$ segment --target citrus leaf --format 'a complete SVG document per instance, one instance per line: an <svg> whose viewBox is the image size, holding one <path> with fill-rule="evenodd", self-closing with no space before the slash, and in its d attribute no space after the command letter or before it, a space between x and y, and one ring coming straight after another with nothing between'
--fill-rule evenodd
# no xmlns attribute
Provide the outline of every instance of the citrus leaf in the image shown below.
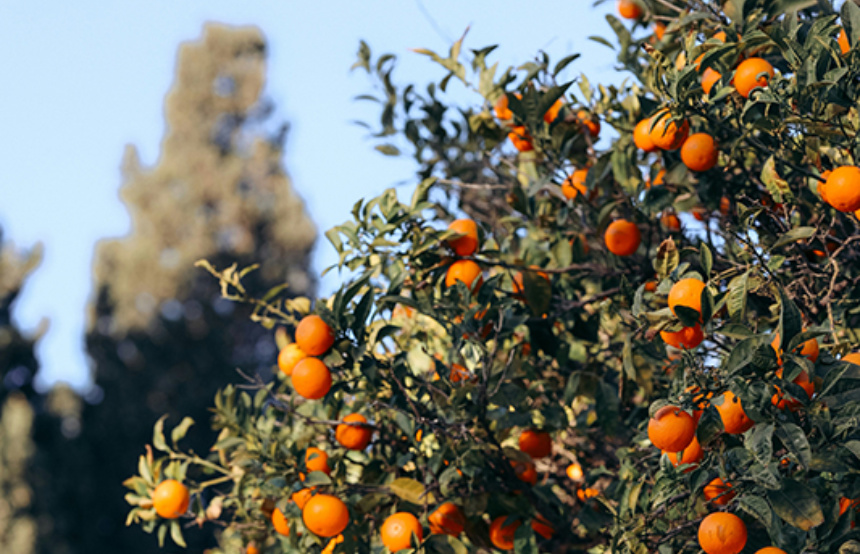
<svg viewBox="0 0 860 554"><path fill-rule="evenodd" d="M814 227L796 227L783 234L772 246L771 251L794 242L811 237L815 234L816 230Z"/></svg>
<svg viewBox="0 0 860 554"><path fill-rule="evenodd" d="M171 439L174 445L184 437L191 426L194 425L194 420L191 418L186 416L171 432Z"/></svg>
<svg viewBox="0 0 860 554"><path fill-rule="evenodd" d="M768 464L772 458L773 450L772 438L774 430L773 424L760 424L755 426L752 432L746 435L745 440L745 446L753 455L758 462L764 465Z"/></svg>
<svg viewBox="0 0 860 554"><path fill-rule="evenodd" d="M787 523L805 531L816 527L824 522L824 516L817 498L813 491L803 483L792 479L785 479L780 489L767 491L767 496L775 513Z"/></svg>
<svg viewBox="0 0 860 554"><path fill-rule="evenodd" d="M658 248L654 263L654 268L657 273L658 280L662 280L671 274L674 269L679 266L680 256L675 243L671 237L662 242ZM696 317L698 318L698 313Z"/></svg>
<svg viewBox="0 0 860 554"><path fill-rule="evenodd" d="M789 451L792 452L804 468L808 468L811 462L811 449L806 436L802 429L794 423L783 423L777 431L777 435Z"/></svg>
<svg viewBox="0 0 860 554"><path fill-rule="evenodd" d="M389 489L398 497L408 502L419 505L426 504L435 504L435 499L432 493L425 494L426 490L424 486L419 482L413 479L407 478L398 478L389 485Z"/></svg>
<svg viewBox="0 0 860 554"><path fill-rule="evenodd" d="M156 423L154 426L153 435L153 447L161 451L168 452L169 450L166 444L165 438L163 432L164 422L168 415L163 415Z"/></svg>

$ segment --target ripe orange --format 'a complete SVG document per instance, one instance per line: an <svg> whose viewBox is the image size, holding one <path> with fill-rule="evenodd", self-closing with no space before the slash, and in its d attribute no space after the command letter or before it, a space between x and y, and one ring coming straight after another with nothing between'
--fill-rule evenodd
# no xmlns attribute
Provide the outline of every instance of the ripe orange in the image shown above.
<svg viewBox="0 0 860 554"><path fill-rule="evenodd" d="M755 554L788 554L784 550L774 547L766 547L758 550Z"/></svg>
<svg viewBox="0 0 860 554"><path fill-rule="evenodd" d="M417 518L412 514L407 512L398 512L388 517L383 524L380 529L381 538L383 543L390 551L395 552L402 550L411 548L411 539L413 534L417 537L419 544L423 539L423 530L421 525Z"/></svg>
<svg viewBox="0 0 860 554"><path fill-rule="evenodd" d="M659 149L654 143L650 136L651 119L649 117L638 122L634 128L633 133L633 140L636 147L648 153Z"/></svg>
<svg viewBox="0 0 860 554"><path fill-rule="evenodd" d="M693 464L697 465L704 457L704 453L696 437L694 436L690 444L680 452L673 452L663 451L668 457L673 466L677 467L681 465ZM689 467L685 472L693 471L694 466Z"/></svg>
<svg viewBox="0 0 860 554"><path fill-rule="evenodd" d="M521 462L512 460L511 463L518 479L533 486L537 483L538 477L535 464L532 462Z"/></svg>
<svg viewBox="0 0 860 554"><path fill-rule="evenodd" d="M736 492L732 491L732 485L724 482L721 478L717 477L708 483L703 490L703 495L706 500L711 502L716 505L723 506L727 505L735 496Z"/></svg>
<svg viewBox="0 0 860 554"><path fill-rule="evenodd" d="M841 28L837 40L838 44L843 55L848 53L851 47L848 38L847 33L844 28Z"/></svg>
<svg viewBox="0 0 860 554"><path fill-rule="evenodd" d="M593 488L588 487L586 488L579 488L576 493L578 498L583 502L590 498L596 497L600 494L598 490Z"/></svg>
<svg viewBox="0 0 860 554"><path fill-rule="evenodd" d="M308 530L320 537L333 537L340 534L347 526L349 522L349 511L345 503L335 496L324 494L318 494L309 499L302 510L303 521Z"/></svg>
<svg viewBox="0 0 860 554"><path fill-rule="evenodd" d="M344 542L344 538L342 534L340 534L335 537L331 539L323 550L321 554L333 554L337 545Z"/></svg>
<svg viewBox="0 0 860 554"><path fill-rule="evenodd" d="M587 193L586 180L588 172L588 168L574 171L562 184L562 192L567 199L574 199L580 193L585 194Z"/></svg>
<svg viewBox="0 0 860 554"><path fill-rule="evenodd" d="M697 324L693 327L684 327L680 330L675 332L661 331L660 335L665 343L675 348L682 349L692 349L698 346L704 340L704 335L700 325Z"/></svg>
<svg viewBox="0 0 860 554"><path fill-rule="evenodd" d="M278 358L278 366L281 371L288 376L292 375L295 365L308 356L297 344L293 343L286 346L280 351Z"/></svg>
<svg viewBox="0 0 860 554"><path fill-rule="evenodd" d="M521 152L526 152L534 149L532 142L531 143L532 138L524 126L514 126L508 136L516 149Z"/></svg>
<svg viewBox="0 0 860 554"><path fill-rule="evenodd" d="M628 256L634 254L639 247L641 240L641 234L638 227L633 223L624 219L620 219L612 222L607 228L604 237L607 249L612 253L619 256Z"/></svg>
<svg viewBox="0 0 860 554"><path fill-rule="evenodd" d="M432 512L428 518L431 534L447 534L455 537L460 535L463 531L465 526L465 517L460 508L455 504L451 502L445 502L439 506Z"/></svg>
<svg viewBox="0 0 860 554"><path fill-rule="evenodd" d="M574 481L578 481L582 480L584 475L582 467L579 463L574 463L567 466L566 473L569 478Z"/></svg>
<svg viewBox="0 0 860 554"><path fill-rule="evenodd" d="M696 220L703 222L707 220L709 215L709 210L703 207L697 207L692 209L691 213Z"/></svg>
<svg viewBox="0 0 860 554"><path fill-rule="evenodd" d="M650 280L645 283L644 290L650 292L655 292L657 288L658 283L654 280Z"/></svg>
<svg viewBox="0 0 860 554"><path fill-rule="evenodd" d="M477 263L471 260L456 260L449 268L447 272L445 281L446 287L452 287L457 281L465 283L467 287L473 289L480 286L481 280L481 268Z"/></svg>
<svg viewBox="0 0 860 554"><path fill-rule="evenodd" d="M672 114L666 109L662 109L653 116L653 126L650 132L650 137L655 145L663 150L674 150L680 147L687 138L689 131L689 124L685 119L677 120L673 120Z"/></svg>
<svg viewBox="0 0 860 554"><path fill-rule="evenodd" d="M168 479L158 484L152 494L151 498L157 514L164 519L175 519L185 514L188 509L190 501L190 494L188 489L185 485L174 479Z"/></svg>
<svg viewBox="0 0 860 554"><path fill-rule="evenodd" d="M651 186L659 186L665 184L665 178L666 172L665 168L661 168L656 174L654 178L653 183L646 181L646 188L651 188Z"/></svg>
<svg viewBox="0 0 860 554"><path fill-rule="evenodd" d="M642 15L642 7L634 0L618 0L617 6L619 15L626 19L639 19Z"/></svg>
<svg viewBox="0 0 860 554"><path fill-rule="evenodd" d="M746 414L743 409L741 400L735 394L730 391L723 392L723 400L721 405L714 404L719 414L727 434L739 434L743 433L752 427L754 423Z"/></svg>
<svg viewBox="0 0 860 554"><path fill-rule="evenodd" d="M511 550L514 546L514 534L521 524L520 520L516 520L504 525L507 516L499 516L492 521L489 532L491 541L494 546L501 550Z"/></svg>
<svg viewBox="0 0 860 554"><path fill-rule="evenodd" d="M548 432L531 429L527 429L522 432L519 437L519 449L534 458L542 458L550 455L552 450L552 440Z"/></svg>
<svg viewBox="0 0 860 554"><path fill-rule="evenodd" d="M304 488L297 491L291 495L291 500L297 505L299 509L303 509L309 499L313 497L317 487L310 487L308 488Z"/></svg>
<svg viewBox="0 0 860 554"><path fill-rule="evenodd" d="M648 436L654 446L661 450L671 452L680 452L689 446L695 437L696 423L688 413L675 406L668 405L659 409L649 421L648 426Z"/></svg>
<svg viewBox="0 0 860 554"><path fill-rule="evenodd" d="M509 107L509 103L507 95L503 93L494 106L494 111L498 119L506 121L509 121L513 119L513 114ZM521 99L522 96L518 93L514 93L516 97Z"/></svg>
<svg viewBox="0 0 860 554"><path fill-rule="evenodd" d="M680 220L676 214L670 211L665 211L662 215L660 219L661 226L670 231L680 231L681 227L681 223Z"/></svg>
<svg viewBox="0 0 860 554"><path fill-rule="evenodd" d="M315 447L308 447L305 456L305 466L309 472L312 471L320 471L328 475L331 471L328 462L328 454L324 451Z"/></svg>
<svg viewBox="0 0 860 554"><path fill-rule="evenodd" d="M709 95L712 89L717 82L721 79L722 75L718 72L710 67L707 67L702 74L701 81L702 87L705 93L705 94Z"/></svg>
<svg viewBox="0 0 860 554"><path fill-rule="evenodd" d="M349 423L355 423L366 424L367 420L362 414L353 413L342 418L343 423L339 424L336 428L336 433L335 437L338 443L345 448L352 450L364 450L370 442L372 437L372 430L370 426L362 425L346 425Z"/></svg>
<svg viewBox="0 0 860 554"><path fill-rule="evenodd" d="M659 22L655 22L653 30L654 34L658 41L663 39L667 27L665 23Z"/></svg>
<svg viewBox="0 0 860 554"><path fill-rule="evenodd" d="M767 86L769 81L774 75L774 70L771 64L762 58L748 58L739 64L735 70L734 79L735 87L738 93L745 98L748 98L751 92L755 89Z"/></svg>
<svg viewBox="0 0 860 554"><path fill-rule="evenodd" d="M325 321L318 315L308 315L302 319L296 329L295 335L296 343L308 356L319 356L325 353L333 345L335 338L333 331Z"/></svg>
<svg viewBox="0 0 860 554"><path fill-rule="evenodd" d="M558 116L564 104L562 98L558 98L555 102L547 111L544 115L543 118L547 124L551 124Z"/></svg>
<svg viewBox="0 0 860 554"><path fill-rule="evenodd" d="M523 272L519 272L512 278L512 289L515 296L522 298L525 293ZM536 271L537 275L549 283L550 279L547 273L540 271ZM539 266L529 266L533 269L539 269Z"/></svg>
<svg viewBox="0 0 860 554"><path fill-rule="evenodd" d="M539 515L533 519L530 524L535 533L536 533L545 539L551 539L554 533L554 529L544 517Z"/></svg>
<svg viewBox="0 0 860 554"><path fill-rule="evenodd" d="M472 254L477 250L478 244L478 235L476 223L470 219L459 219L454 221L449 225L448 229L464 235L457 238L449 239L448 244L458 256L468 256Z"/></svg>
<svg viewBox="0 0 860 554"><path fill-rule="evenodd" d="M276 532L284 536L290 536L290 530L289 523L284 514L277 508L275 508L272 514L271 519L274 528Z"/></svg>
<svg viewBox="0 0 860 554"><path fill-rule="evenodd" d="M739 554L743 549L747 540L747 531L746 526L740 518L732 514L723 512L718 512L707 515L702 521L699 527L698 534L699 543L706 554Z"/></svg>
<svg viewBox="0 0 860 554"><path fill-rule="evenodd" d="M813 362L816 362L820 351L817 339L813 338L806 341L802 344L798 353ZM778 333L774 333L774 339L771 344L772 347L776 353L778 363L782 365L782 350L780 347L780 338ZM781 369L778 374L781 378ZM797 347L794 351L797 352Z"/></svg>
<svg viewBox="0 0 860 554"><path fill-rule="evenodd" d="M599 120L595 115L585 110L579 110L576 114L577 121L589 134L594 139L598 138L601 127Z"/></svg>
<svg viewBox="0 0 860 554"><path fill-rule="evenodd" d="M259 550L256 546L252 545L248 545L245 550L245 554L259 554Z"/></svg>
<svg viewBox="0 0 860 554"><path fill-rule="evenodd" d="M829 205L842 212L851 212L860 209L860 167L852 166L842 166L833 170L828 177L824 186L825 200Z"/></svg>
<svg viewBox="0 0 860 554"><path fill-rule="evenodd" d="M719 151L713 137L706 133L696 133L689 136L681 147L680 153L682 161L690 170L698 172L708 171L716 165Z"/></svg>
<svg viewBox="0 0 860 554"><path fill-rule="evenodd" d="M472 379L472 374L463 366L459 364L454 363L451 367L450 372L450 378L451 382L456 383L463 381L468 381Z"/></svg>
<svg viewBox="0 0 860 554"><path fill-rule="evenodd" d="M317 358L309 357L302 360L295 366L292 376L292 381L293 387L298 394L307 399L316 400L322 398L331 390L332 380L331 374L327 366Z"/></svg>
<svg viewBox="0 0 860 554"><path fill-rule="evenodd" d="M851 353L842 357L841 361L851 363L856 365L860 365L860 353Z"/></svg>
<svg viewBox="0 0 860 554"><path fill-rule="evenodd" d="M668 298L668 304L673 313L677 316L675 308L679 306L688 308L696 311L701 314L701 295L705 288L705 283L698 279L692 278L686 278L680 280L671 287Z"/></svg>
<svg viewBox="0 0 860 554"><path fill-rule="evenodd" d="M721 197L719 209L721 214L725 216L729 216L731 209L731 199L727 196Z"/></svg>

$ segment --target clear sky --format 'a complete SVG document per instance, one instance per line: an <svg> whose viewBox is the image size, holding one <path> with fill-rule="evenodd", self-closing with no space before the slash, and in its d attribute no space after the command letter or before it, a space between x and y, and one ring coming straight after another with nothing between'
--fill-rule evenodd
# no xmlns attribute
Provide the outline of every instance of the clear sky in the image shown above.
<svg viewBox="0 0 860 554"><path fill-rule="evenodd" d="M351 122L378 116L375 109L352 100L370 89L364 72L349 73L360 39L365 39L376 54L390 52L398 55L398 80L423 84L444 75L429 59L409 52L408 48L427 47L443 53L470 26L466 48L500 44L493 58L503 67L524 62L543 49L555 60L575 51L584 55L568 69L570 78L584 72L593 83L620 82L622 76L613 72L614 53L586 38L590 35L613 36L604 16L615 3L592 7L591 0L542 0L530 3L493 0L393 0L300 2L296 0L186 0L60 1L0 0L0 212L5 238L24 248L43 241L46 259L25 286L15 317L24 329L33 329L43 317L50 319L50 328L38 347L42 385L62 380L84 388L91 380L83 345L85 307L92 288L91 267L94 243L100 238L120 236L128 232L129 216L118 198L120 160L125 143L136 144L145 165L156 163L164 127L163 98L172 81L178 43L199 38L204 21L260 26L271 45L266 93L278 106L278 117L291 123L284 164L321 233L346 219L355 201L412 179L414 167L407 157L392 160L374 151L364 130ZM337 259L327 241L322 237L315 251L314 269L319 272ZM321 282L323 295L337 287L338 276L332 272Z"/></svg>

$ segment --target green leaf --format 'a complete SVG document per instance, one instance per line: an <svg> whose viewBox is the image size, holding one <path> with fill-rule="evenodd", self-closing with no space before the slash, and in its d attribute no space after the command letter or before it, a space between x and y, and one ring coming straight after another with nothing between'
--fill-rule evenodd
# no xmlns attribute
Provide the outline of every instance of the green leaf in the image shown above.
<svg viewBox="0 0 860 554"><path fill-rule="evenodd" d="M171 439L174 445L184 437L191 426L194 425L194 420L191 418L186 416L181 422L181 423L174 428L171 433Z"/></svg>
<svg viewBox="0 0 860 554"><path fill-rule="evenodd" d="M303 482L306 487L321 485L328 485L332 484L331 478L322 471L313 471L307 474Z"/></svg>
<svg viewBox="0 0 860 554"><path fill-rule="evenodd" d="M388 486L391 492L403 500L417 505L432 504L436 502L433 493L426 493L425 487L419 482L413 479L407 478L397 478Z"/></svg>
<svg viewBox="0 0 860 554"><path fill-rule="evenodd" d="M160 417L154 426L153 435L153 447L161 451L165 452L169 452L163 432L164 422L168 415L164 415Z"/></svg>
<svg viewBox="0 0 860 554"><path fill-rule="evenodd" d="M787 523L805 531L815 528L824 522L824 516L816 495L808 486L801 482L791 479L784 479L781 488L777 490L768 490L766 494L775 513Z"/></svg>
<svg viewBox="0 0 860 554"><path fill-rule="evenodd" d="M761 179L772 196L775 202L780 203L789 201L793 199L793 195L787 182L777 172L774 156L770 156L764 165L761 174Z"/></svg>
<svg viewBox="0 0 860 554"><path fill-rule="evenodd" d="M170 523L170 535L173 541L178 545L184 548L187 546L184 540L181 528L179 521L174 519Z"/></svg>
<svg viewBox="0 0 860 554"><path fill-rule="evenodd" d="M680 256L673 238L668 238L659 245L654 262L654 268L657 273L658 280L661 280L669 276L678 266L680 260ZM696 320L698 320L698 314L696 314Z"/></svg>
<svg viewBox="0 0 860 554"><path fill-rule="evenodd" d="M711 251L707 245L701 242L700 249L700 260L703 270L706 279L711 273L713 265L713 255Z"/></svg>
<svg viewBox="0 0 860 554"><path fill-rule="evenodd" d="M387 156L396 156L400 155L400 150L396 146L389 144L375 145L375 149L380 152Z"/></svg>
<svg viewBox="0 0 860 554"><path fill-rule="evenodd" d="M769 464L772 458L773 450L772 438L774 430L773 424L759 424L754 427L752 432L747 434L745 438L745 446L753 455L757 461L763 465Z"/></svg>
<svg viewBox="0 0 860 554"><path fill-rule="evenodd" d="M813 227L795 227L782 235L771 247L771 251L796 241L808 238L814 235L817 230Z"/></svg>
<svg viewBox="0 0 860 554"><path fill-rule="evenodd" d="M804 468L808 468L811 463L811 449L806 436L802 429L794 423L782 423L777 431L777 435L786 447L798 460Z"/></svg>
<svg viewBox="0 0 860 554"><path fill-rule="evenodd" d="M779 326L780 340L780 348L785 351L792 338L801 332L803 324L802 320L802 316L799 310L792 300L787 295L782 287L778 286L781 311L780 312L780 322Z"/></svg>
<svg viewBox="0 0 860 554"><path fill-rule="evenodd" d="M726 300L726 305L730 316L734 318L743 318L745 314L749 282L748 275L750 274L746 271L743 275L736 277L729 282L728 288L728 292Z"/></svg>
<svg viewBox="0 0 860 554"><path fill-rule="evenodd" d="M767 528L771 527L773 513L767 501L762 497L754 495L743 495L738 502L739 507L759 521L763 526Z"/></svg>

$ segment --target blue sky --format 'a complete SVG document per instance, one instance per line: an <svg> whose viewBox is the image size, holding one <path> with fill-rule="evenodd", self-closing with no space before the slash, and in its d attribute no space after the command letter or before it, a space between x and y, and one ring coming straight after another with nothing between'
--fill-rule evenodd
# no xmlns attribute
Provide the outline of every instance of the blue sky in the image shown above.
<svg viewBox="0 0 860 554"><path fill-rule="evenodd" d="M346 219L355 200L411 180L415 166L407 159L386 158L373 150L364 130L350 122L377 116L375 108L352 99L370 89L364 72L349 73L361 38L367 41L375 53L390 52L398 55L397 79L422 84L443 75L427 58L408 52L409 48L424 47L443 52L470 26L466 48L500 44L493 58L502 66L517 65L545 49L555 61L574 51L584 55L568 69L571 77L584 72L593 83L620 82L621 76L613 73L613 52L585 38L590 35L613 36L604 16L615 3L592 7L590 0L548 0L532 3L474 0L398 0L355 2L340 1L130 0L121 2L1 0L0 11L0 74L4 79L0 97L0 221L6 239L26 248L41 240L45 247L45 260L26 285L15 318L24 329L33 329L43 317L50 320L50 329L38 347L41 385L63 380L82 388L90 382L90 371L83 348L85 308L92 286L91 268L94 243L101 238L125 235L129 225L128 213L118 199L119 165L125 143L136 144L144 164L155 164L164 128L163 98L171 83L178 43L198 38L204 21L259 26L271 44L266 93L278 105L278 117L290 123L285 166L321 233ZM315 248L314 267L317 273L337 259L324 237ZM338 287L337 273L330 273L322 282L323 295Z"/></svg>

